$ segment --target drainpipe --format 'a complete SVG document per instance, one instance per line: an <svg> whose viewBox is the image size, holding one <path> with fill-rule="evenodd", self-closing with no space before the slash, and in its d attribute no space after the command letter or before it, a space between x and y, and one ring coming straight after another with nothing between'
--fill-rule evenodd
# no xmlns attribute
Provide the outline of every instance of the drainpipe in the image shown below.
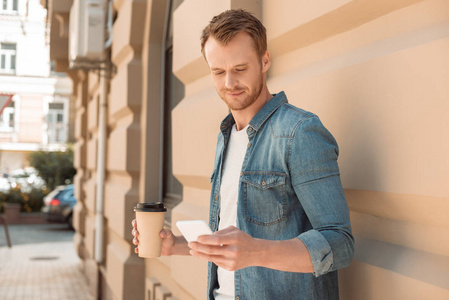
<svg viewBox="0 0 449 300"><path fill-rule="evenodd" d="M105 167L106 136L106 126L107 128L106 120L107 98L108 89L105 76L100 74L99 120L98 131L97 167L97 177L96 200L96 215L95 248L95 259L99 265L103 260L103 230L104 224L103 220L104 210L104 189Z"/></svg>
<svg viewBox="0 0 449 300"><path fill-rule="evenodd" d="M96 217L95 246L95 251L94 256L97 263L100 267L103 261L104 227L104 193L105 171L106 138L107 130L107 97L108 93L107 78L110 63L109 60L106 64L106 70L100 73L99 113L98 137L97 154L97 178L96 201L96 209L95 213ZM108 40L105 43L105 53L112 43L112 0L107 0L108 4L107 29L109 36ZM106 52L104 56L108 56Z"/></svg>

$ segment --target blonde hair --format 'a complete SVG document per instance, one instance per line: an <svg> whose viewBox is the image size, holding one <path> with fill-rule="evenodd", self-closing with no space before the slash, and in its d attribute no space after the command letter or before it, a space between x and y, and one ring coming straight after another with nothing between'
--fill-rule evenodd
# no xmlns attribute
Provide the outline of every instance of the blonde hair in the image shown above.
<svg viewBox="0 0 449 300"><path fill-rule="evenodd" d="M232 9L223 12L213 17L209 24L204 28L201 37L201 51L204 57L204 47L209 37L212 37L224 46L233 39L239 32L245 32L249 34L253 41L256 52L259 58L263 56L267 50L267 46L266 29L260 21L250 13L242 9Z"/></svg>

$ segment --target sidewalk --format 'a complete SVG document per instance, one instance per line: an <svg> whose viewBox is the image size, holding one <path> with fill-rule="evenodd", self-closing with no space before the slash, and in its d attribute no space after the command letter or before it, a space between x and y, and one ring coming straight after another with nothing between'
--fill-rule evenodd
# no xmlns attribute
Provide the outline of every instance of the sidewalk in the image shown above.
<svg viewBox="0 0 449 300"><path fill-rule="evenodd" d="M7 248L3 225L0 228L0 299L5 300L94 300L89 294L87 283L80 270L81 262L75 252L72 240L73 236L73 231L66 230L63 224L50 224L46 225L9 225L12 244L12 248Z"/></svg>

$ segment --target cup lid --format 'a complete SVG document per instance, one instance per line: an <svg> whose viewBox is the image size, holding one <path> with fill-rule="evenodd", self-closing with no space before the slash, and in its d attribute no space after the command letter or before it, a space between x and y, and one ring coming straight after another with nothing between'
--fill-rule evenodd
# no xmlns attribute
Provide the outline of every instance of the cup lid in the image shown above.
<svg viewBox="0 0 449 300"><path fill-rule="evenodd" d="M167 211L162 202L155 202L153 203L138 203L135 208L134 206L134 211L143 212L165 212Z"/></svg>

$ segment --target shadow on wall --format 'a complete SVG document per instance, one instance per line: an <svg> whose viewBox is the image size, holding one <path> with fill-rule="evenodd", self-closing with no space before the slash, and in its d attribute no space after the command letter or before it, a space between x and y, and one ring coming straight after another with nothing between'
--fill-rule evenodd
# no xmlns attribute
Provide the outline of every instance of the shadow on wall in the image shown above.
<svg viewBox="0 0 449 300"><path fill-rule="evenodd" d="M437 290L449 291L449 283L447 277L449 262L447 256L416 249L411 241L418 238L410 236L417 227L425 231L426 225L409 223L393 219L383 219L377 216L376 211L395 210L399 212L404 209L395 201L389 204L390 199L386 195L396 193L393 197L397 197L402 190L414 195L416 188L412 183L417 179L413 172L418 170L417 163L420 157L416 156L409 160L417 152L415 147L421 147L416 133L410 124L419 120L419 109L409 108L415 99L404 96L410 94L409 87L414 86L419 77L409 76L410 71L400 66L393 66L393 76L387 65L379 66L379 62L370 61L362 67L354 66L339 71L338 79L333 82L333 91L337 96L332 104L334 117L338 119L338 140L341 150L340 166L342 170L342 183L345 188L354 191L348 199L349 206L356 205L359 201L372 206L372 214L367 212L371 210L368 206L365 212L350 211L355 239L355 254L353 264L347 269L341 271L340 285L343 299L395 299L399 294L408 299L408 294L414 299L425 299L417 292L424 294ZM388 243L399 237L404 246ZM407 205L407 196L405 192L401 205ZM387 236L394 238L388 241ZM407 214L410 210L402 213Z"/></svg>
<svg viewBox="0 0 449 300"><path fill-rule="evenodd" d="M449 265L447 257L392 244L366 239L358 238L356 242L356 251L353 263L350 267L339 272L340 295L342 299L367 299L444 299L449 289L449 283L447 279L447 272Z"/></svg>
<svg viewBox="0 0 449 300"><path fill-rule="evenodd" d="M384 269L393 271L395 273L399 274L449 290L449 282L447 279L447 272L449 269L449 262L446 256L434 254L424 251L417 250L397 245L366 239L358 239L357 243L356 258L358 261Z"/></svg>
<svg viewBox="0 0 449 300"><path fill-rule="evenodd" d="M332 106L334 110L332 114L336 115L338 119L339 135L338 142L341 150L339 161L343 185L345 188L365 190L380 190L382 186L382 173L378 149L385 145L385 141L383 133L377 124L379 121L379 116L374 112L378 109L375 104L383 101L374 100L370 92L375 88L370 77L373 74L361 74L361 72L353 72L349 71L343 72L333 84L333 88L336 96Z"/></svg>

